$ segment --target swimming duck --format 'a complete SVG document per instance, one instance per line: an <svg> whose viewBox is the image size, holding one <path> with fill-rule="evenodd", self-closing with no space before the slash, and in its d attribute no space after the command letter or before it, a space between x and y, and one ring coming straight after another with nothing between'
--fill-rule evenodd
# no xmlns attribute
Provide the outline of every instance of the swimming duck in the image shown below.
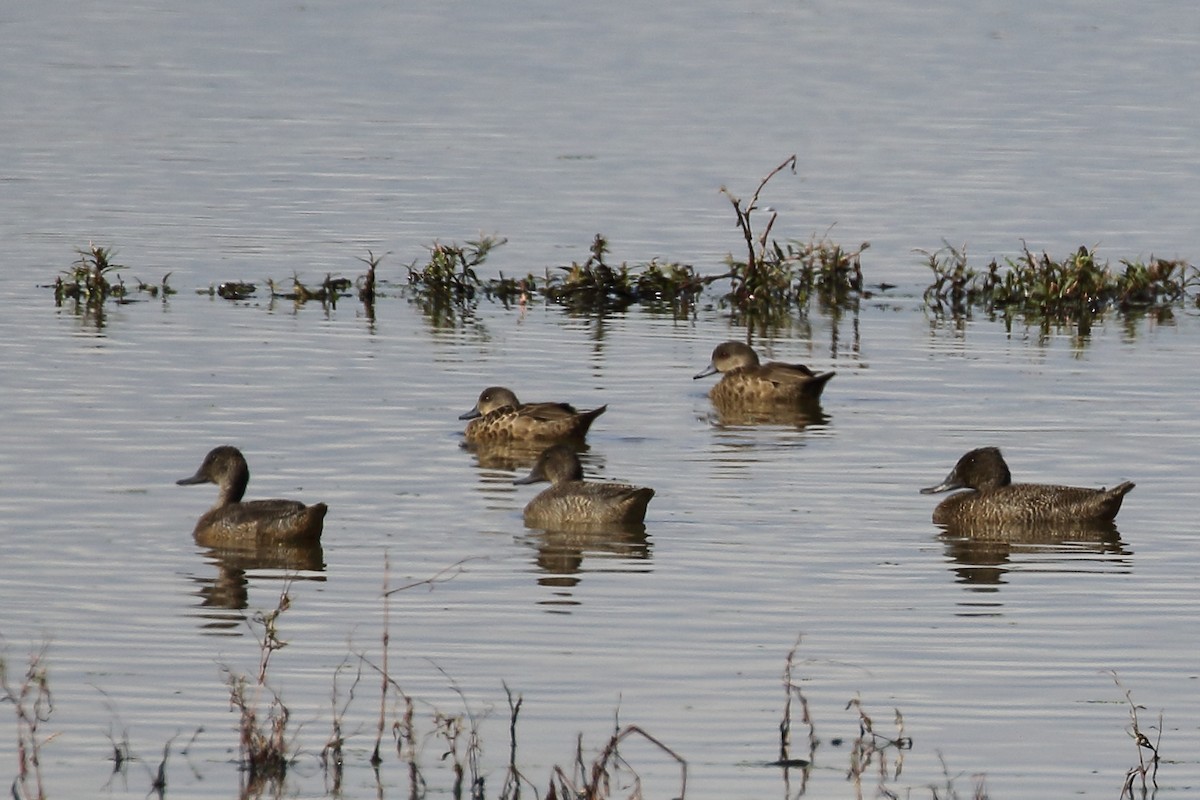
<svg viewBox="0 0 1200 800"><path fill-rule="evenodd" d="M532 527L552 528L565 525L626 524L643 522L648 503L656 492L651 488L612 483L589 483L584 481L582 466L574 449L564 443L548 447L539 457L528 476L513 481L518 485L547 481L552 484L526 505L524 515L525 524Z"/></svg>
<svg viewBox="0 0 1200 800"><path fill-rule="evenodd" d="M317 542L321 536L327 507L323 502L308 506L296 501L278 499L242 501L249 479L249 469L243 454L234 446L219 446L210 451L195 474L177 481L179 485L215 483L220 489L216 504L198 519L193 535L200 544L210 547L225 545L256 546L284 543Z"/></svg>
<svg viewBox="0 0 1200 800"><path fill-rule="evenodd" d="M516 440L549 442L567 440L583 440L593 421L606 410L606 405L586 411L578 411L569 404L552 402L520 403L512 391L503 387L489 387L481 393L474 408L458 417L463 420L470 420L465 431L465 443L472 444Z"/></svg>
<svg viewBox="0 0 1200 800"><path fill-rule="evenodd" d="M1012 483L1010 473L998 447L985 447L973 450L962 456L942 484L919 490L924 494L960 489L972 490L951 495L935 508L932 519L935 524L950 526L977 527L981 525L1077 525L1081 523L1111 522L1120 509L1123 498L1136 484L1124 482L1110 489L1098 489L1039 484Z"/></svg>
<svg viewBox="0 0 1200 800"><path fill-rule="evenodd" d="M693 377L699 379L718 372L724 373L721 379L708 394L716 406L729 408L778 404L812 404L818 402L825 385L836 373L832 371L818 374L805 365L773 362L761 364L757 353L749 346L739 341L726 341L714 348L709 366Z"/></svg>

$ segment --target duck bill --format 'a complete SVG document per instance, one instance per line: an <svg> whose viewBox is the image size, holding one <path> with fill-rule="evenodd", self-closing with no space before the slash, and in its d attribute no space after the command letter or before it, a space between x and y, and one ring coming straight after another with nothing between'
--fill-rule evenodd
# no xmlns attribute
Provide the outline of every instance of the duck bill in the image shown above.
<svg viewBox="0 0 1200 800"><path fill-rule="evenodd" d="M205 483L209 480L201 473L199 472L194 475L186 478L180 479L176 481L177 485L192 485Z"/></svg>
<svg viewBox="0 0 1200 800"><path fill-rule="evenodd" d="M542 481L545 479L535 473L531 472L531 473L523 477L514 480L513 485L525 485L537 483Z"/></svg>
<svg viewBox="0 0 1200 800"><path fill-rule="evenodd" d="M943 482L937 485L920 489L920 494L933 494L963 488L965 487L953 471Z"/></svg>
<svg viewBox="0 0 1200 800"><path fill-rule="evenodd" d="M704 370L694 376L692 380L703 378L716 373L719 371L714 363L710 363Z"/></svg>
<svg viewBox="0 0 1200 800"><path fill-rule="evenodd" d="M482 416L477 406L468 411L462 414L457 418L460 420L467 420L474 419L478 417Z"/></svg>

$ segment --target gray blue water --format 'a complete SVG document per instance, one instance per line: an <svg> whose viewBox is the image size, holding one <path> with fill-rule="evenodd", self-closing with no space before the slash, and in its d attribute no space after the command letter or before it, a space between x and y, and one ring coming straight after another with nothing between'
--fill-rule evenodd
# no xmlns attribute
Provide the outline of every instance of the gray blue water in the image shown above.
<svg viewBox="0 0 1200 800"><path fill-rule="evenodd" d="M325 797L331 790L316 758L331 731L331 693L345 702L360 655L380 663L385 585L421 584L390 596L390 673L415 704L420 760L432 793L450 791L436 715L470 713L479 724L489 797L498 793L508 756L507 686L522 697L517 760L543 793L553 767L599 752L617 722L640 725L688 761L688 798L873 796L878 786L919 798L950 781L965 796L981 776L993 797L1115 797L1136 756L1124 691L1142 705L1141 728L1161 737L1163 790L1182 797L1197 786L1200 552L1193 512L1199 327L1193 302L1164 319L1103 320L1087 340L974 318L957 325L922 309L923 249L962 243L979 263L1029 247L1059 256L1093 244L1103 259L1199 257L1198 19L1187 3L1097 8L1092 4L692 4L686 7L348 3L258 4L73 3L65 0L0 11L0 390L1 642L11 681L44 642L54 700L41 761L48 795L144 797L167 744L169 797L228 797L239 789L235 724L223 671L255 673L260 652L249 617L290 593L270 682L291 708L298 760L285 794ZM514 275L584 260L595 233L609 237L612 261L682 260L711 275L742 245L722 186L743 197L792 152L800 166L767 186L778 237L872 243L862 259L867 282L897 285L836 320L818 311L756 344L769 356L839 372L825 393L826 420L807 426L721 426L695 375L719 340L743 336L711 296L684 320L635 308L599 321L536 303L521 311L486 302L454 325L435 325L394 288L434 242L505 236L481 272ZM610 405L593 429L584 466L592 476L655 486L644 538L570 541L523 528L520 510L533 492L460 448L461 414L491 384L510 384L524 399ZM938 481L967 448L1000 445L1017 479L1099 486L1134 480L1113 541L965 549L939 538L920 488ZM205 551L189 535L213 490L175 486L218 443L238 444L251 460L250 495L329 503L324 545L317 561L242 562ZM54 307L47 285L90 242L115 248L127 282L170 280L176 296L109 308L103 326ZM358 276L368 249L385 255L374 319L357 304L232 303L195 292L222 281ZM407 793L406 765L391 754L377 777L368 764L379 706L377 676L367 668L344 715L349 734L344 798ZM762 764L777 757L785 658L799 636L795 670L821 741L807 783ZM847 781L858 699L887 734L898 709L913 748L888 754L888 772ZM677 765L652 747L632 743L622 750L652 798L678 795ZM110 777L111 735L142 759ZM11 725L0 746L16 756Z"/></svg>

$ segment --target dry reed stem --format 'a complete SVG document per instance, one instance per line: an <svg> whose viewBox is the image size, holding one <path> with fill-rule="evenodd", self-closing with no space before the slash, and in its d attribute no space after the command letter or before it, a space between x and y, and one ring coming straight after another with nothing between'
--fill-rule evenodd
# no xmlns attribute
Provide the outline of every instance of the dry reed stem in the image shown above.
<svg viewBox="0 0 1200 800"><path fill-rule="evenodd" d="M391 593L389 589L390 577L390 554L385 551L383 598L382 653L381 658L382 666L380 670L381 684L380 705L376 739L370 762L376 769L382 762L380 751L381 743L386 722L386 704L389 683L388 668L388 662L390 635L389 599Z"/></svg>
<svg viewBox="0 0 1200 800"><path fill-rule="evenodd" d="M746 273L741 282L741 286L757 284L757 276L765 254L767 239L777 216L774 211L763 233L759 239L757 252L751 221L751 213L757 209L760 195L767 183L777 174L790 166L794 174L796 167L797 158L794 153L764 177L756 189L749 203L743 209L740 199L734 196L724 185L720 190L730 201L734 208L738 226L742 233L747 247ZM741 292L735 290L736 295Z"/></svg>
<svg viewBox="0 0 1200 800"><path fill-rule="evenodd" d="M877 792L887 794L885 784L898 779L902 771L904 751L912 748L912 740L904 734L903 716L898 709L893 710L898 732L896 738L890 738L875 731L873 721L862 706L860 698L856 696L847 703L846 710L854 708L859 716L860 732L851 751L847 779L853 781L858 797L862 797L862 777L873 763L877 763L878 781ZM889 767L888 754L893 749L896 753L894 765Z"/></svg>
<svg viewBox="0 0 1200 800"><path fill-rule="evenodd" d="M275 610L268 612L257 612L252 621L263 627L261 635L251 626L260 647L260 662L253 690L249 692L249 681L245 673L235 674L229 667L224 667L232 708L239 710L239 750L246 781L243 791L258 792L267 784L280 785L292 760L287 733L290 711L281 698L267 683L270 661L273 653L287 645L279 638L278 619L290 606L290 579L284 581ZM270 693L271 699L265 710L266 720L262 719L264 693Z"/></svg>
<svg viewBox="0 0 1200 800"><path fill-rule="evenodd" d="M349 664L348 660L340 664L334 674L330 698L332 721L332 727L329 739L323 747L320 756L322 767L328 777L332 765L333 783L330 792L336 796L340 793L344 767L344 758L343 749L347 737L342 726L345 715L354 699L356 689L362 678L362 666L360 662L353 681L347 693L347 700L339 707L338 702L339 698L337 680L342 671Z"/></svg>
<svg viewBox="0 0 1200 800"><path fill-rule="evenodd" d="M522 781L529 783L520 771L517 765L517 722L523 701L523 697L518 695L515 700L511 690L506 683L502 682L507 698L509 709L509 734L510 740L509 759L504 782L500 795L501 800L520 800L520 789ZM536 793L536 789L530 784L531 789Z"/></svg>
<svg viewBox="0 0 1200 800"><path fill-rule="evenodd" d="M803 637L798 638L786 657L783 678L786 699L783 717L780 723L780 744L779 759L771 765L787 767L808 767L812 762L818 742L809 709L807 699L794 679L795 658ZM808 729L808 759L793 758L790 751L792 723L792 709L793 699L800 705L801 721Z"/></svg>
<svg viewBox="0 0 1200 800"><path fill-rule="evenodd" d="M472 798L483 799L484 782L479 767L479 760L483 750L478 731L483 720L489 715L487 711L482 718L477 718L471 709L466 697L460 686L440 665L434 664L435 668L447 679L451 688L459 697L463 706L463 715L448 716L436 711L436 718L453 723L439 726L439 732L444 734L450 749L443 757L451 756L455 777L455 798L460 797L463 778L469 773ZM465 761L460 760L457 747L458 739L463 732L467 733ZM463 726L463 717L469 722L469 726Z"/></svg>
<svg viewBox="0 0 1200 800"><path fill-rule="evenodd" d="M611 794L611 780L610 767L618 761L633 773L634 786L629 797L633 800L642 797L640 777L619 754L619 746L627 738L636 735L646 740L680 764L681 773L679 791L675 800L686 800L687 762L672 749L637 725L629 725L613 734L598 757L588 766L584 765L582 753L582 737L578 738L575 762L581 779L578 787L560 766L554 768L546 800L603 800Z"/></svg>
<svg viewBox="0 0 1200 800"><path fill-rule="evenodd" d="M53 734L44 739L39 738L39 729L42 723L47 722L54 709L45 659L50 644L44 643L39 649L30 654L27 667L19 687L15 687L8 681L6 661L0 656L0 689L3 693L0 700L13 703L17 723L18 773L12 782L13 797L34 797L40 800L46 797L41 769L41 747L57 735ZM32 778L34 794L30 794L30 782Z"/></svg>
<svg viewBox="0 0 1200 800"><path fill-rule="evenodd" d="M1161 743L1163 715L1160 711L1158 722L1158 737L1153 743L1142 731L1139 725L1138 711L1140 707L1132 700L1131 690L1125 689L1115 671L1110 671L1117 686L1124 691L1125 700L1129 708L1130 720L1129 734L1136 744L1138 764L1130 768L1126 773L1120 797L1133 799L1135 795L1134 785L1140 781L1140 794L1144 798L1150 794L1150 786L1157 790L1157 772L1160 760L1159 747ZM1152 754L1148 760L1145 754L1147 750Z"/></svg>

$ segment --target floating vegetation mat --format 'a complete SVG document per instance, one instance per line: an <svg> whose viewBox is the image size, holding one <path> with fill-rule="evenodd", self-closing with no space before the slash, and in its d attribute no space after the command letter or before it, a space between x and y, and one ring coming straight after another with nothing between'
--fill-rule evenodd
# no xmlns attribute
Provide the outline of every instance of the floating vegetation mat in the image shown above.
<svg viewBox="0 0 1200 800"><path fill-rule="evenodd" d="M508 241L500 236L483 236L463 244L435 242L427 247L429 258L406 265L407 281L392 290L419 308L438 327L458 324L472 316L481 298L519 309L536 302L560 306L572 314L606 315L636 306L682 318L690 316L706 294L739 325L763 332L778 330L808 316L815 302L818 312L835 316L894 286L883 282L865 286L862 258L870 243L845 248L826 233L803 239L775 239L778 212L759 204L763 191L777 175L797 168L794 154L767 174L747 201L721 187L732 208L742 243L724 259L723 270L703 275L693 265L667 260L611 264L609 242L601 233L594 237L585 259L516 277L480 278L477 271L492 251ZM922 296L926 310L956 319L980 313L1003 321L1010 330L1015 321L1048 330L1069 325L1085 336L1093 321L1113 311L1132 319L1150 312L1164 318L1196 296L1200 275L1189 262L1151 257L1147 262L1123 260L1116 267L1098 258L1096 248L1084 246L1058 261L1023 244L1020 254L976 268L969 263L966 249L947 244L934 251L917 250L934 275ZM53 284L55 302L102 326L104 304L173 295L166 273L158 284L125 285L111 248L90 244ZM231 279L198 292L236 302L284 300L335 307L339 299L356 296L373 320L377 300L388 295L386 281L376 276L383 258L368 250L366 272L353 279L327 274L319 284L305 284L296 273L287 281L264 280L261 284Z"/></svg>

